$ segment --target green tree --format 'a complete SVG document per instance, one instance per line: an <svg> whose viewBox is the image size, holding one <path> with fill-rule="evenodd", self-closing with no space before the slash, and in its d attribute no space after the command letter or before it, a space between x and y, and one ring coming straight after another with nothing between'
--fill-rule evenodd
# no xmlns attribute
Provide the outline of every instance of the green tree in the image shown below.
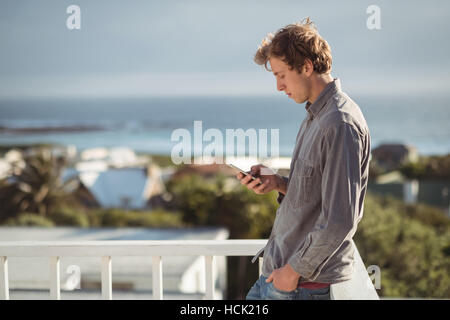
<svg viewBox="0 0 450 320"><path fill-rule="evenodd" d="M35 212L44 218L54 209L63 205L76 206L77 202L72 197L70 192L75 188L78 182L74 179L70 179L65 182L62 181L62 172L65 166L65 159L53 155L50 149L41 148L37 150L35 154L29 155L25 157L25 168L21 169L11 177L3 180L0 184L0 211L2 215L1 220L17 215L20 212Z"/></svg>

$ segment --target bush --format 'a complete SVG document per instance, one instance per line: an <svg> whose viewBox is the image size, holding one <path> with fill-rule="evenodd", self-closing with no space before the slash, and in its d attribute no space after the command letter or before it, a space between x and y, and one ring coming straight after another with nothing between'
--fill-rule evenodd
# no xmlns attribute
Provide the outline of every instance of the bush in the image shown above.
<svg viewBox="0 0 450 320"><path fill-rule="evenodd" d="M435 179L440 180L444 179L446 180L450 179L450 154L440 156L436 156L422 157L419 161L412 163L407 163L401 166L399 170L405 176L410 179Z"/></svg>
<svg viewBox="0 0 450 320"><path fill-rule="evenodd" d="M99 220L99 226L104 227L146 227L161 228L170 227L174 228L187 226L182 220L181 214L177 212L170 212L159 209L160 210L148 211L126 211L119 209L98 209L96 210L91 210L91 215L96 215Z"/></svg>
<svg viewBox="0 0 450 320"><path fill-rule="evenodd" d="M132 227L137 227L160 228L166 228L183 227L187 225L182 221L181 213L175 212L168 212L160 209L149 212L134 212L124 213L129 215L128 217L127 226Z"/></svg>
<svg viewBox="0 0 450 320"><path fill-rule="evenodd" d="M215 212L217 196L219 195L218 185L207 181L199 176L193 175L189 175L175 180L171 180L168 186L168 190L174 197L174 206L183 212L183 221L190 224L201 225L205 225L209 224Z"/></svg>
<svg viewBox="0 0 450 320"><path fill-rule="evenodd" d="M84 227L89 227L90 225L89 220L85 213L81 211L68 208L60 208L55 210L49 214L49 218L58 226L63 226Z"/></svg>
<svg viewBox="0 0 450 320"><path fill-rule="evenodd" d="M37 215L39 214L33 213L22 213L17 216L18 217L8 219L5 223L4 225L9 226L31 226L48 227L52 227L54 226L54 222L47 218Z"/></svg>
<svg viewBox="0 0 450 320"><path fill-rule="evenodd" d="M219 226L226 227L230 232L230 239L259 238L265 238L269 237L278 204L276 200L277 193L273 192L263 195L258 195L239 184L235 177L227 181L224 177L219 175L214 179L207 179L197 175L187 175L169 182L167 188L169 192L173 195L174 206L183 213L183 221L192 225Z"/></svg>
<svg viewBox="0 0 450 320"><path fill-rule="evenodd" d="M381 270L381 296L410 297L450 298L450 277L448 273L450 266L450 258L447 253L450 242L450 233L448 219L443 213L439 213L432 208L424 205L416 206L406 205L402 202L390 197L384 197L368 194L365 201L364 217L359 225L354 239L363 260L368 265L374 264L379 266ZM446 222L441 226L436 228L436 221ZM433 212L431 217L426 217L426 212Z"/></svg>

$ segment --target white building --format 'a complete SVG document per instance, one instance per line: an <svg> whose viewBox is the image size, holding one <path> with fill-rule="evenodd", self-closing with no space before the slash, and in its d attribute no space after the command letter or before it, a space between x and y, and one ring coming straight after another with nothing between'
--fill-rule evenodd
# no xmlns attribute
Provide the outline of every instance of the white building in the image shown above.
<svg viewBox="0 0 450 320"><path fill-rule="evenodd" d="M63 181L76 176L82 184L92 195L100 206L105 208L148 209L148 200L153 196L163 193L165 189L159 168L153 165L145 168L134 167L126 168L109 168L105 162L99 161L86 162L78 163L75 168L67 168L63 174Z"/></svg>

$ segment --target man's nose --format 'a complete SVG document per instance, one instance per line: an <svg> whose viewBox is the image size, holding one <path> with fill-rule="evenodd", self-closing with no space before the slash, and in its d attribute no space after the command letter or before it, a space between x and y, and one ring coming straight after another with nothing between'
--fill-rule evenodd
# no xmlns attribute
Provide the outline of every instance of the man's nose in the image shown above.
<svg viewBox="0 0 450 320"><path fill-rule="evenodd" d="M284 84L277 80L277 90L279 91L283 91L285 88Z"/></svg>

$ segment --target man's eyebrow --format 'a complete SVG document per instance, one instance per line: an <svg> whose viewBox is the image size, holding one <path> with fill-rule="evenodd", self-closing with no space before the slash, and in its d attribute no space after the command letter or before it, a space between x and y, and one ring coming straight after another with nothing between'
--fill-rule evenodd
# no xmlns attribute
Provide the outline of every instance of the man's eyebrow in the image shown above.
<svg viewBox="0 0 450 320"><path fill-rule="evenodd" d="M276 76L279 74L284 73L284 71L280 71L278 72L277 72L272 73Z"/></svg>

